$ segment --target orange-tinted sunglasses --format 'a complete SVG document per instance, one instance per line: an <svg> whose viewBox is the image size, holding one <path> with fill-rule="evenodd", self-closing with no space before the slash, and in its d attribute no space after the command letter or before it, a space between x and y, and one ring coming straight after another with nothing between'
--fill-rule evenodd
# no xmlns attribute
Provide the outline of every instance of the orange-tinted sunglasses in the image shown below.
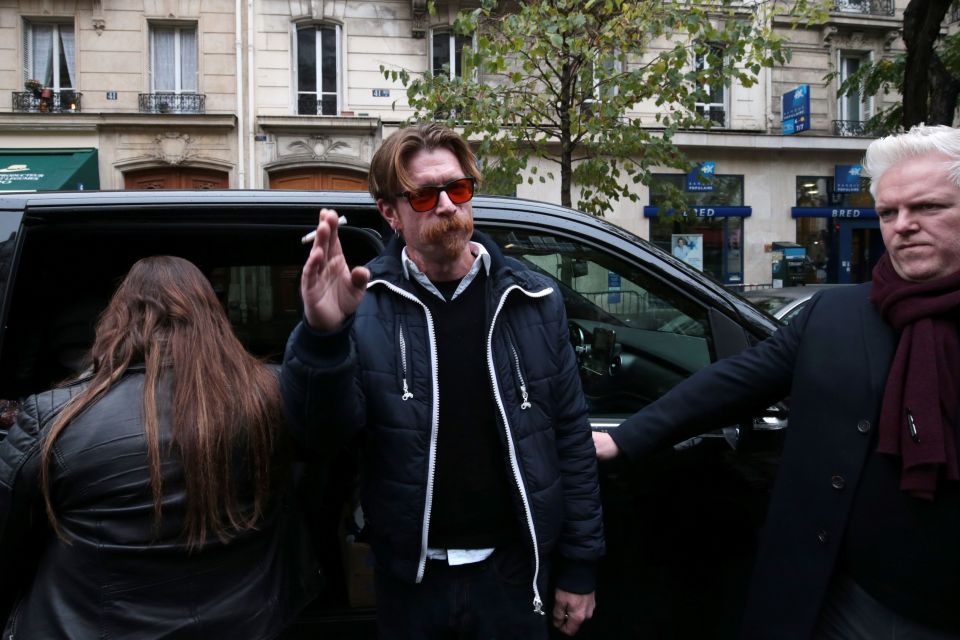
<svg viewBox="0 0 960 640"><path fill-rule="evenodd" d="M437 206L440 194L445 191L453 204L460 204L470 201L474 195L475 181L474 177L465 177L450 181L442 185L421 187L412 192L405 192L398 195L407 199L412 209L417 212L428 212Z"/></svg>

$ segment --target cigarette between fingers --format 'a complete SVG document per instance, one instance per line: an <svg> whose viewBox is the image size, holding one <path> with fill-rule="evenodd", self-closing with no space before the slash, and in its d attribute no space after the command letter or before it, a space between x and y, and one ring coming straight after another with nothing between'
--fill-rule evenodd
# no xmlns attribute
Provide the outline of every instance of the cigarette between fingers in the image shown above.
<svg viewBox="0 0 960 640"><path fill-rule="evenodd" d="M316 229L301 237L301 244L307 244L312 243L316 235ZM346 216L341 215L338 219L338 225L343 225L347 224L347 220Z"/></svg>

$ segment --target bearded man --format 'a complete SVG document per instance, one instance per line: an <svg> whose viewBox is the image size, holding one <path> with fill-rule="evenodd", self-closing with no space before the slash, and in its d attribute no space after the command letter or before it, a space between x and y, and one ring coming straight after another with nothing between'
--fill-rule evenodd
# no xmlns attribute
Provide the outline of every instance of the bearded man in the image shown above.
<svg viewBox="0 0 960 640"><path fill-rule="evenodd" d="M480 176L471 148L457 133L435 123L402 128L383 143L372 159L368 184L380 212L395 233L381 255L365 267L348 268L337 237L337 212L323 209L301 282L305 319L292 333L283 362L282 387L292 429L300 442L315 449L357 429L365 431L362 502L375 557L378 630L381 638L547 638L546 611L559 631L572 636L594 610L595 567L604 549L597 471L587 414L561 297L547 278L502 255L491 239L473 229L471 201Z"/></svg>

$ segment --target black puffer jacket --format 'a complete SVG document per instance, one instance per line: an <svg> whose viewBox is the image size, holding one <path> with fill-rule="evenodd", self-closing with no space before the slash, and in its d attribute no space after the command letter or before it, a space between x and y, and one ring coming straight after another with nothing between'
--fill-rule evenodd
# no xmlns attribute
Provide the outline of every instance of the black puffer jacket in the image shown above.
<svg viewBox="0 0 960 640"><path fill-rule="evenodd" d="M316 592L316 569L309 542L286 500L278 500L260 527L224 544L214 539L197 552L188 554L181 533L185 496L181 463L169 454L168 397L160 397L163 489L163 523L156 537L152 531L153 507L142 414L143 372L134 370L122 378L106 395L81 414L59 435L54 448L52 495L58 519L70 545L51 534L44 515L39 479L41 442L57 411L81 385L41 393L24 401L16 424L0 444L0 594L16 594L3 639L70 638L272 638L279 634Z"/></svg>
<svg viewBox="0 0 960 640"><path fill-rule="evenodd" d="M420 582L425 568L437 435L438 398L444 393L444 381L436 379L436 359L432 317L401 270L401 240L394 238L381 256L368 265L372 277L360 309L340 331L322 335L301 323L291 336L280 381L291 424L300 443L314 450L330 449L332 440L361 428L366 429L363 500L377 563L403 581ZM502 441L514 475L518 518L530 535L533 567L542 579L547 560L557 551L560 556L554 570L559 588L583 594L593 590L595 565L604 550L601 511L595 454L563 303L550 280L503 256L491 239L477 232L473 240L483 244L491 256L487 310L487 346L475 355L487 362ZM541 579L534 587L535 602L545 587Z"/></svg>

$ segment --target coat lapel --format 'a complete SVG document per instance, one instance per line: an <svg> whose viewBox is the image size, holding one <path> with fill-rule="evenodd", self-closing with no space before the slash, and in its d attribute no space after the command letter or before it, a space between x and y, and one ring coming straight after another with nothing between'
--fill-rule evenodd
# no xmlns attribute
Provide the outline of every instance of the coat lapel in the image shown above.
<svg viewBox="0 0 960 640"><path fill-rule="evenodd" d="M870 381L871 393L878 398L883 398L886 382L898 342L898 336L895 330L883 320L879 313L868 300L860 306L863 331L863 347L866 353L867 373Z"/></svg>

